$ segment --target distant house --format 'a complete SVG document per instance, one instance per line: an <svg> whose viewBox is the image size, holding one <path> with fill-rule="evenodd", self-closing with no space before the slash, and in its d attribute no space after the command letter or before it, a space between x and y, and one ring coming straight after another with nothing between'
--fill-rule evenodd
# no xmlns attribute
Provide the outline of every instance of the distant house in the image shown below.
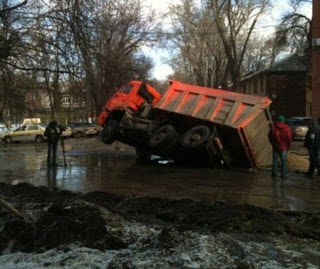
<svg viewBox="0 0 320 269"><path fill-rule="evenodd" d="M296 54L292 54L275 63L271 66L263 70L248 74L241 80L240 87L242 93L261 96L268 96L272 101L270 109L272 115L277 115L282 114L287 117L296 116L310 116L312 111L311 102L312 104L311 77L311 55L309 54L300 55Z"/></svg>
<svg viewBox="0 0 320 269"><path fill-rule="evenodd" d="M50 121L51 113L50 101L54 102L55 110L55 116L58 121L66 124L70 122L87 121L90 114L91 103L88 102L88 95L86 89L80 85L77 87L73 87L67 82L60 82L60 88L57 92L51 89L51 98L49 95L47 89L40 84L39 87L26 91L25 98L25 107L26 109L22 118L40 117L44 123Z"/></svg>

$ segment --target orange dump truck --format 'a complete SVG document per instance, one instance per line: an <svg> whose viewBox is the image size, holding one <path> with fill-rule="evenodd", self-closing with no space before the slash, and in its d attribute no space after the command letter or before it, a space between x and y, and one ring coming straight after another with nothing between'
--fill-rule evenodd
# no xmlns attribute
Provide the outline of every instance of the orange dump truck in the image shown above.
<svg viewBox="0 0 320 269"><path fill-rule="evenodd" d="M136 148L137 154L140 158L148 158L152 155L173 159L177 161L198 162L206 162L256 168L271 164L271 147L268 141L268 132L271 124L271 117L269 111L271 100L266 97L253 96L217 89L184 84L177 81L171 81L168 89L162 94L149 85L141 81L131 81L117 90L107 103L99 118L98 123L104 127L101 138L104 143L110 144L117 140Z"/></svg>

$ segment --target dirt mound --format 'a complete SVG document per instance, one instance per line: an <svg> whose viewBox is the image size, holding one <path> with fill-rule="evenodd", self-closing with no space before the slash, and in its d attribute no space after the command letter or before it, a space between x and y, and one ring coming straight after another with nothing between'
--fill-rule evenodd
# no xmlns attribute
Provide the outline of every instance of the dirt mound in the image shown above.
<svg viewBox="0 0 320 269"><path fill-rule="evenodd" d="M54 191L50 191L47 187L42 186L36 187L28 183L21 183L13 186L0 182L0 187L1 193L5 196L14 197L18 203L27 202L42 202L46 203L49 202L56 202L63 200L76 198L82 196L79 194L70 192L70 191L55 189Z"/></svg>
<svg viewBox="0 0 320 269"><path fill-rule="evenodd" d="M125 242L109 233L105 227L107 223L100 213L99 209L81 202L77 202L67 204L61 203L55 203L47 208L43 208L38 217L33 221L30 219L24 222L15 219L9 218L4 224L0 234L0 251L2 251L12 242L10 247L12 252L20 251L25 252L42 251L62 245L66 245L75 242L82 246L100 249L119 249L127 246Z"/></svg>
<svg viewBox="0 0 320 269"><path fill-rule="evenodd" d="M110 218L107 217L107 213L102 211L97 207L82 200L80 195L71 192L58 190L50 191L44 187L35 187L29 184L24 183L13 186L5 184L0 184L0 192L2 197L12 204L25 216L25 221L21 221L4 209L0 207L0 252L8 248L7 251L12 252L20 251L24 252L41 251L64 245L71 243L76 243L83 246L100 249L119 249L127 246L127 244L121 240L121 238L110 233L106 230L106 226L109 225Z"/></svg>
<svg viewBox="0 0 320 269"><path fill-rule="evenodd" d="M5 184L0 184L0 195L18 209L25 217L25 221L21 221L1 206L0 211L0 251L11 252L21 251L26 252L41 251L72 243L98 249L113 249L126 248L128 244L122 235L121 225L117 222L118 218L147 225L154 224L163 228L158 239L168 246L177 239L176 233L188 231L198 232L202 234L215 234L219 232L230 233L273 235L290 235L299 238L310 238L320 241L320 215L300 212L279 212L248 205L232 205L224 203L214 203L203 201L195 201L188 199L172 200L156 198L124 196L99 192L93 192L83 195L66 191L56 190L51 191L44 187L36 187L26 183L13 186Z"/></svg>
<svg viewBox="0 0 320 269"><path fill-rule="evenodd" d="M87 201L97 204L107 208L111 211L128 219L144 223L151 223L161 225L172 225L183 231L188 230L210 234L218 232L234 233L236 232L247 233L270 234L277 234L282 235L286 234L304 238L312 238L320 241L320 214L314 214L301 212L275 211L246 204L242 205L232 205L225 203L218 202L214 203L206 201L195 201L188 199L173 200L147 197L127 197L121 200L117 199L111 199L109 194L98 192L92 192L82 197Z"/></svg>

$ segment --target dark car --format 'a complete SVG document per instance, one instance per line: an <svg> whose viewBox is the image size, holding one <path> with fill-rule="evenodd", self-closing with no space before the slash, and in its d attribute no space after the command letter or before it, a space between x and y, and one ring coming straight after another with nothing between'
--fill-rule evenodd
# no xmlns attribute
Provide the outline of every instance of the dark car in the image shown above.
<svg viewBox="0 0 320 269"><path fill-rule="evenodd" d="M71 128L71 135L75 137L83 137L89 135L97 135L98 131L96 126L93 124L86 122L80 122L76 123L71 123L66 126Z"/></svg>
<svg viewBox="0 0 320 269"><path fill-rule="evenodd" d="M311 121L311 117L291 117L286 120L286 122L289 126L291 130L292 134L292 138L298 140L304 140L309 127L310 121Z"/></svg>

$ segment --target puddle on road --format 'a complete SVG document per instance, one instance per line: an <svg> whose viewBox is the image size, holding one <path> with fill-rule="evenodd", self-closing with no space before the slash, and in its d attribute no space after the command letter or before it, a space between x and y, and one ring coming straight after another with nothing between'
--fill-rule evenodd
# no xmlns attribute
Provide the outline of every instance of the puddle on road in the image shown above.
<svg viewBox="0 0 320 269"><path fill-rule="evenodd" d="M307 180L300 174L294 174L288 179L284 181L271 179L268 171L262 171L258 173L237 169L229 170L213 168L178 167L171 163L155 164L157 163L145 164L136 161L135 153L131 151L111 151L99 153L93 151L81 152L69 152L66 157L67 166L63 166L63 156L59 152L59 163L62 165L55 168L46 169L46 145L37 145L22 151L13 147L0 151L0 181L13 184L21 182L27 182L36 186L45 185L51 189L57 188L80 192L101 191L116 193L130 194L138 196L146 196L177 198L190 198L198 200L223 201L233 204L240 204L247 203L259 206L277 209L316 212L320 212L319 180Z"/></svg>

